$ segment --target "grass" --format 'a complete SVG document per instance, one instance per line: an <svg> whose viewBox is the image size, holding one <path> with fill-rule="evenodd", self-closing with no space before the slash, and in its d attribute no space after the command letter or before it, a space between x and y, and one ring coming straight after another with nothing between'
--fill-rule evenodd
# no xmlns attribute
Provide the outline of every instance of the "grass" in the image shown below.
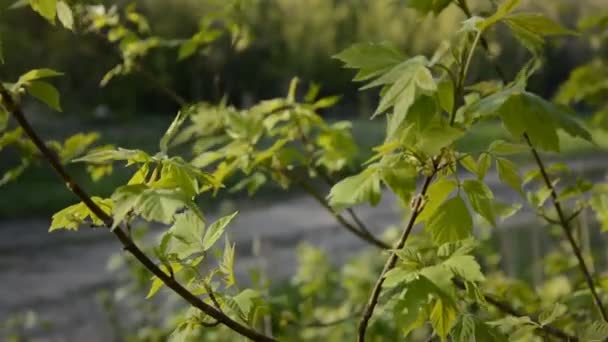
<svg viewBox="0 0 608 342"><path fill-rule="evenodd" d="M39 217L46 217L68 205L75 203L76 199L56 177L46 164L41 163L28 169L19 179L0 188L0 218ZM84 131L95 129L102 134L102 143L110 143L127 148L140 148L152 153L158 150L157 142L172 119L168 116L150 116L145 119L145 125L141 125L141 121L129 120L118 123L90 123L78 128ZM460 151L474 153L484 151L495 139L508 139L508 134L499 123L492 122L481 123L456 143ZM353 135L361 147L358 162L361 163L371 157L373 147L383 142L385 125L383 120L358 119L353 121ZM70 165L69 169L78 181L82 183L89 193L101 196L109 196L114 188L125 183L132 171L117 164L113 175L98 182L92 182L81 165ZM580 139L575 139L565 135L560 136L564 158L576 156L597 154L608 147L608 132L594 132L597 147ZM292 196L298 192L285 192L273 187L262 190L256 197L256 203L263 203ZM207 198L200 203L207 208L218 205L224 200L230 201L239 200L239 195L223 195L218 198ZM54 128L36 127L42 132L49 132ZM517 156L522 160L529 159L527 155Z"/></svg>

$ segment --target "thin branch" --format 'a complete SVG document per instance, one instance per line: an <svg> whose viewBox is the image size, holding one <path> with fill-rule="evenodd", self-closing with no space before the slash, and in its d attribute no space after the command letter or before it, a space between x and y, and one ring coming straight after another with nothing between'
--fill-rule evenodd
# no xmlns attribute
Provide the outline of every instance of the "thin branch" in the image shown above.
<svg viewBox="0 0 608 342"><path fill-rule="evenodd" d="M183 97L178 94L172 89L166 85L161 81L152 73L148 70L138 61L134 61L134 69L147 79L151 84L155 88L174 102L180 107L184 107L188 103ZM115 45L108 41L106 36L100 32L94 32L95 36L99 37L124 63L123 53Z"/></svg>
<svg viewBox="0 0 608 342"><path fill-rule="evenodd" d="M110 230L122 244L125 250L132 254L141 264L162 281L166 285L190 304L236 332L254 341L275 341L275 339L264 335L235 321L217 309L203 301L198 297L194 295L168 274L161 270L129 237L121 228ZM27 119L21 108L13 99L11 95L0 82L0 93L4 106L13 116L24 131L61 179L64 181L69 190L75 194L87 207L97 217L109 228L113 226L113 220L111 216L101 209L71 176L63 166L54 152L48 148L32 127Z"/></svg>
<svg viewBox="0 0 608 342"><path fill-rule="evenodd" d="M187 101L172 89L166 85L161 81L152 73L148 70L140 63L135 63L135 70L139 72L143 76L159 91L163 93L174 102L181 107L184 107L187 103Z"/></svg>
<svg viewBox="0 0 608 342"><path fill-rule="evenodd" d="M358 216L353 208L348 208L347 211L357 226L360 231L367 235L375 238L368 227L366 225ZM317 167L313 167L315 171L321 178L330 188L334 186L336 182L332 177L324 172L321 168Z"/></svg>
<svg viewBox="0 0 608 342"><path fill-rule="evenodd" d="M309 194L335 218L342 226L355 235L369 243L374 245L379 248L384 249L390 249L390 245L387 244L371 235L361 231L354 226L349 222L340 214L335 211L327 202L324 197L317 192L314 188L304 181L301 180L296 182L300 186Z"/></svg>
<svg viewBox="0 0 608 342"><path fill-rule="evenodd" d="M608 314L600 298L594 283L593 277L585 261L581 250L577 243L572 231L569 220L566 216L561 205L557 192L553 184L542 160L538 152L532 143L527 133L524 133L524 138L530 149L540 171L545 184L550 191L553 204L558 216L559 225L563 228L564 233L566 236L577 259L580 270L585 280L594 300L596 306L604 321L608 322Z"/></svg>
<svg viewBox="0 0 608 342"><path fill-rule="evenodd" d="M395 267L398 258L395 252L391 252L377 281L373 289L358 326L358 342L365 342L365 336L368 325L378 301L385 278L386 273ZM416 221L424 206L423 199L427 192L432 180L437 172L436 169L431 175L426 178L418 195L412 207L412 213L408 222L397 244L394 249L398 250L403 248L414 226Z"/></svg>
<svg viewBox="0 0 608 342"><path fill-rule="evenodd" d="M531 320L539 325L541 330L548 334L561 339L571 342L577 342L578 338L567 333L553 326L549 325L540 325L538 318L513 308L510 304L500 300L493 295L487 294L483 294L485 301L489 303L497 309L502 312L516 317L530 317ZM465 290L466 288L463 282L459 279L453 279L454 283L460 290Z"/></svg>

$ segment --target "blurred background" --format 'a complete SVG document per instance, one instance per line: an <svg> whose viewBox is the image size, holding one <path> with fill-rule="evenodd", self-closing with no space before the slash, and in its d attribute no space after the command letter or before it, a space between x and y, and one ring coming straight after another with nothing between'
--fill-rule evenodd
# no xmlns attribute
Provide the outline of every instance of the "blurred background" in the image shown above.
<svg viewBox="0 0 608 342"><path fill-rule="evenodd" d="M141 62L155 78L187 100L217 103L224 99L238 107L247 107L258 101L285 95L291 77L298 76L303 84L320 83L322 95L343 95L338 105L322 113L330 120L352 119L355 138L362 147L360 160L365 160L371 147L383 141L384 122L368 120L377 102L377 92L359 92L351 70L344 69L332 56L356 42L392 42L408 55L431 54L444 39L459 28L464 18L458 9L450 7L437 17L430 15L422 19L401 0L252 0L233 16L248 29L237 45L228 37L217 39L209 48L176 62L178 55L174 48L156 48ZM42 334L52 340L106 341L113 336L108 327L115 323L97 294L113 287L117 280L116 274L105 271L108 257L119 248L104 232L47 234L50 215L75 201L45 165L41 163L30 168L17 180L0 187L0 319L25 322L32 317L19 315L31 309L49 323L50 334ZM29 69L47 67L67 73L55 82L61 92L63 113L52 112L34 101L26 103L28 113L44 138L60 139L79 131L99 130L103 141L125 147L154 151L160 137L179 107L152 86L150 80L138 73L117 78L105 87L99 87L104 74L121 60L106 40L95 35L49 27L47 22L29 9L7 9L14 1L0 0L0 28L6 64L0 66L1 79L15 79ZM303 240L346 251L359 242L333 228L332 218L299 193L269 190L254 202L238 195L228 195L205 203L216 216L236 206L242 213L234 228L236 239L248 245L259 237L267 257L294 262L265 265L279 277L291 274L290 267L295 261L294 246ZM531 90L551 99L574 67L597 59L608 58L608 47L593 34L555 38L545 45L546 62L542 70L531 82ZM198 30L200 18L218 3L210 0L136 0L138 11L148 17L152 34L176 40L187 39ZM554 0L550 1L524 1L527 10L546 14L569 28L576 29L583 18L608 11L608 2L604 0ZM578 172L600 179L604 177L606 155L599 152L604 140L597 147L574 142L565 147L566 156ZM491 34L492 50L510 78L531 56L517 42L500 29ZM380 229L398 222L399 212L394 200L388 197L378 209L362 208L362 215ZM114 186L125 182L129 175L122 169L100 182L91 181L83 170L73 168L74 172L91 192L104 196L110 194ZM492 125L461 142L464 148L473 150L506 133ZM475 79L496 79L495 71L484 58L478 58L472 68ZM521 257L512 255L505 266L509 273L530 276ZM0 171L7 171L17 157L8 151L0 160ZM524 242L517 240L496 242L506 250ZM475 9L487 10L486 1L470 1ZM125 1L104 2L122 7L130 3ZM248 226L263 227L255 234L247 230ZM516 227L528 227L530 222L513 222ZM593 108L582 105L581 112L592 112Z"/></svg>

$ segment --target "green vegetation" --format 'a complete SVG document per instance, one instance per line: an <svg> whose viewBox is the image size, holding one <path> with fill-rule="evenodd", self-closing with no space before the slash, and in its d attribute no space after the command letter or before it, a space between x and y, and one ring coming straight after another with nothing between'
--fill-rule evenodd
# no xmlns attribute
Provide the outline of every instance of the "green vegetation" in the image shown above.
<svg viewBox="0 0 608 342"><path fill-rule="evenodd" d="M54 82L68 75L48 68L32 69L0 82L0 147L12 169L4 174L1 189L22 207L6 203L6 215L54 211L48 231L56 233L106 227L127 252L114 265L128 271L130 279L121 290L124 305L150 318L143 323L126 321L120 339L140 341L250 340L257 341L388 341L404 339L415 341L591 341L608 339L608 282L590 237L608 230L608 183L576 177L566 164L552 160L600 152L608 144L605 121L607 85L601 48L607 38L608 14L590 16L571 29L522 1L412 0L403 2L391 15L431 19L438 36L412 52L392 42L358 42L333 55L335 60L356 73L353 81L365 91L373 89L380 95L367 120L330 115L341 98L323 93L317 84L292 78L284 93L264 85L261 70L259 84L272 95L246 106L234 106L230 95L190 102L166 81L174 62L194 58L221 69L254 42L267 38L249 19L257 15L288 36L286 53L300 53L305 60L316 61L305 38L328 21L338 21L332 28L360 28L380 10L370 3L310 1L326 10L315 16L303 12L307 5L287 2L209 1L200 6L207 11L182 41L150 33L155 23L133 5L124 7L81 4L59 0L17 2L56 27L44 30L90 32L117 51L117 61L102 78L103 87L137 75L179 109L171 122L136 116L118 130L106 125L103 139L98 133L81 133L85 126L76 126L71 136L46 137L41 123L34 126L26 100L32 98L59 112L71 93L58 91ZM269 275L254 269L249 283L236 277L237 247L227 233L238 210L210 221L207 214L222 199L238 193L255 198L277 189L313 197L340 225L370 247L343 265L331 265L329 253L305 244L297 249L299 266L289 282L273 286ZM532 85L539 70L553 71L549 39L590 39L587 46L596 50L593 62L576 67L552 100L540 95L549 89ZM529 228L514 234L497 230L507 218L535 216L556 243L542 250L516 252L516 270L505 273L495 244L510 241L520 246L538 231ZM376 206L389 190L403 205L403 221L376 236L356 214L358 205ZM136 226L142 222L162 228L157 239L146 239ZM506 37L521 46L522 56L505 62L512 50L495 37ZM316 43L331 51L341 30L328 31ZM54 185L33 164L49 164L60 180ZM292 15L308 25L281 26L276 13ZM489 185L494 177L512 195L507 203ZM3 44L0 56L15 56L19 48ZM164 302L173 298L183 305L161 312ZM91 119L83 123L103 132L106 124ZM158 60L157 49L169 50L175 58ZM78 198L66 206L61 190ZM248 79L234 76L233 83L246 87ZM109 312L118 304L109 297L104 301ZM521 267L528 257L536 259L531 269ZM139 101L130 91L120 102ZM190 10L195 5L185 0L178 10ZM595 223L589 224L582 213L594 213ZM213 81L198 88L218 90ZM147 68L153 61L162 72ZM28 325L19 318L14 326Z"/></svg>

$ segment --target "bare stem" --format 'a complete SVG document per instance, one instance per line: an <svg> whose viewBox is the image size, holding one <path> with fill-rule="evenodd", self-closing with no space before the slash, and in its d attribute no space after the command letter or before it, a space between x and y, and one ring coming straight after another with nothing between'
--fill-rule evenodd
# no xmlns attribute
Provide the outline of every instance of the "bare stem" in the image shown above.
<svg viewBox="0 0 608 342"><path fill-rule="evenodd" d="M190 304L236 332L254 341L275 341L275 340L235 321L217 309L203 301L198 297L194 295L168 274L161 270L134 242L123 229L113 229L112 232L122 244L125 250L134 256L141 264L162 281L168 287ZM48 148L32 127L26 118L21 108L13 99L11 95L0 82L0 93L4 107L9 111L53 169L65 183L69 190L77 196L87 207L91 212L104 222L105 226L109 228L113 225L113 218L101 209L71 176L63 166L54 152Z"/></svg>

